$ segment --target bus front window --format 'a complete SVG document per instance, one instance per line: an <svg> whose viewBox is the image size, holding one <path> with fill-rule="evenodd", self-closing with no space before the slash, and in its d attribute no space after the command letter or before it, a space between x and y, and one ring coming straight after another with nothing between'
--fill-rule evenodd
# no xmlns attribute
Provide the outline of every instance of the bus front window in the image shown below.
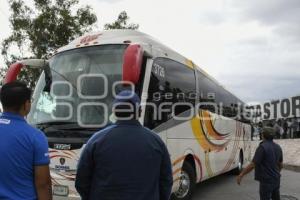
<svg viewBox="0 0 300 200"><path fill-rule="evenodd" d="M40 77L33 95L32 109L28 116L28 122L34 125L52 123L76 123L83 124L88 126L103 125L108 121L111 114L111 104L113 100L113 83L122 79L122 73L123 55L127 45L105 45L81 48L63 52L56 55L50 60L51 82L51 91L47 90L44 72Z"/></svg>

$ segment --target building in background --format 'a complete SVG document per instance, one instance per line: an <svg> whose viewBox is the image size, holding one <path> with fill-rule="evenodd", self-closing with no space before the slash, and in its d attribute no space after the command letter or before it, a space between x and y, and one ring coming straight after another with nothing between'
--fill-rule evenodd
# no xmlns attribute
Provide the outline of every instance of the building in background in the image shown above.
<svg viewBox="0 0 300 200"><path fill-rule="evenodd" d="M295 96L278 100L274 100L267 102L250 106L252 113L253 118L253 122L256 127L260 123L264 126L273 126L275 129L277 138L300 138L300 95Z"/></svg>

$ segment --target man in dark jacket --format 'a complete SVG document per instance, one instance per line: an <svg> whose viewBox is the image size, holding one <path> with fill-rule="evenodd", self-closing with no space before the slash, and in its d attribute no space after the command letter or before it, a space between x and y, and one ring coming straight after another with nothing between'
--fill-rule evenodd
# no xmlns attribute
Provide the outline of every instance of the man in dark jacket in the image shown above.
<svg viewBox="0 0 300 200"><path fill-rule="evenodd" d="M168 151L164 143L157 134L145 128L137 121L140 111L140 99L135 93L128 90L124 90L118 94L114 102L114 113L118 120L115 124L107 127L94 135L88 142L81 156L78 166L77 176L75 186L83 200L142 200L168 200L170 197L173 179L170 159Z"/></svg>
<svg viewBox="0 0 300 200"><path fill-rule="evenodd" d="M262 131L263 140L260 144L256 150L254 157L252 161L241 173L237 178L237 183L240 184L243 176L249 173L255 168L255 180L259 181L260 183L259 191L261 200L280 200L280 176L281 178L280 172L283 166L283 156L281 147L277 144L273 142L273 138L275 133L274 129L270 127L265 127Z"/></svg>

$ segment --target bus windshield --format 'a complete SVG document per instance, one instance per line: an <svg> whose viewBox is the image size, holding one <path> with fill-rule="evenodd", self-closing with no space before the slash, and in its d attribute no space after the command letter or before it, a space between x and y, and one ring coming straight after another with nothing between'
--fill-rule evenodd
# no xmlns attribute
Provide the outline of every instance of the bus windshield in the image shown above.
<svg viewBox="0 0 300 200"><path fill-rule="evenodd" d="M28 116L29 123L33 125L46 124L78 124L82 126L92 127L99 126L105 126L109 121L109 117L111 114L111 109L113 98L113 86L116 81L121 81L122 74L123 55L127 45L104 45L90 47L80 48L60 53L54 56L50 61L50 72L51 82L47 81L48 75L43 72L38 81L33 96L32 109Z"/></svg>

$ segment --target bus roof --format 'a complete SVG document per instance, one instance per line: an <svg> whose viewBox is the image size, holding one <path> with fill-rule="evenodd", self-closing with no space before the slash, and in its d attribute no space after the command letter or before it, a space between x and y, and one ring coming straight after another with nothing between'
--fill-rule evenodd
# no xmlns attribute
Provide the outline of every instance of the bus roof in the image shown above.
<svg viewBox="0 0 300 200"><path fill-rule="evenodd" d="M82 47L99 45L112 44L121 44L128 43L139 44L145 48L150 45L153 48L155 48L171 56L176 57L176 61L179 58L183 58L181 55L159 42L152 37L144 33L134 30L128 30L120 29L122 30L115 29L117 30L109 30L89 33L77 38L71 42L69 44L58 49L55 53Z"/></svg>
<svg viewBox="0 0 300 200"><path fill-rule="evenodd" d="M54 53L56 53L82 47L99 45L112 44L119 44L130 43L139 44L145 48L149 48L149 45L155 51L159 51L163 55L176 61L189 66L194 67L210 78L217 83L217 81L209 75L202 69L196 65L190 60L181 55L152 37L144 33L134 30L121 30L109 30L90 33L84 35L74 40L67 45L60 48Z"/></svg>
<svg viewBox="0 0 300 200"><path fill-rule="evenodd" d="M148 49L152 54L156 55L160 54L160 57L167 57L190 67L194 68L198 70L217 84L232 94L230 91L229 91L214 78L204 71L203 69L196 65L190 60L166 46L154 38L144 33L135 30L121 29L116 29L114 30L108 30L96 32L88 33L74 40L67 45L62 47L58 49L55 53L59 53L65 51L77 48L81 48L83 47L100 45L113 44L122 44L126 43L139 44L145 49Z"/></svg>

